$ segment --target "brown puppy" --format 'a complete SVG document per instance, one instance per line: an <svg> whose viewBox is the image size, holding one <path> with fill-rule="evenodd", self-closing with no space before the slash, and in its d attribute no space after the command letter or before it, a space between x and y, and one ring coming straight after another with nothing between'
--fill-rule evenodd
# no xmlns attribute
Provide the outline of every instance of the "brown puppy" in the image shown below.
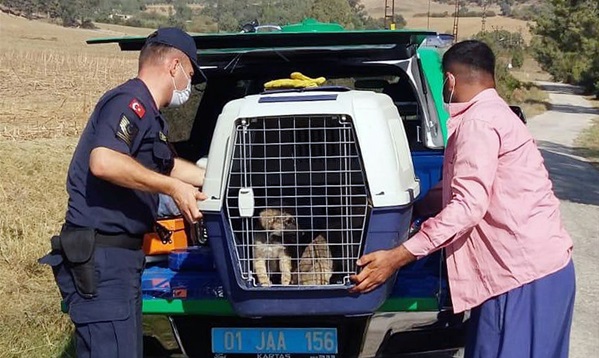
<svg viewBox="0 0 599 358"><path fill-rule="evenodd" d="M329 285L333 270L333 262L331 253L327 241L322 235L318 235L308 246L304 251L299 261L297 272L295 272L292 283L302 285Z"/></svg>
<svg viewBox="0 0 599 358"><path fill-rule="evenodd" d="M291 283L292 261L292 257L284 243L285 236L297 238L297 225L294 217L290 213L276 209L265 209L260 212L259 221L262 231L257 231L254 236L253 259L253 266L259 283L263 286L271 286L270 274L274 272L281 272L281 285L288 285Z"/></svg>

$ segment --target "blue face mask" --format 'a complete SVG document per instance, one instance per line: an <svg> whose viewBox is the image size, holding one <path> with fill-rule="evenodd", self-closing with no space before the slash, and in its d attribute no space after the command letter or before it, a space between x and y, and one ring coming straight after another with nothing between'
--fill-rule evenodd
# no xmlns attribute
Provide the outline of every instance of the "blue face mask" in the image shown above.
<svg viewBox="0 0 599 358"><path fill-rule="evenodd" d="M188 101L190 97L191 93L191 79L185 72L181 64L179 63L179 67L188 81L187 86L181 90L177 90L175 80L173 76L172 79L174 88L170 102L168 106L171 107L176 107L181 105Z"/></svg>

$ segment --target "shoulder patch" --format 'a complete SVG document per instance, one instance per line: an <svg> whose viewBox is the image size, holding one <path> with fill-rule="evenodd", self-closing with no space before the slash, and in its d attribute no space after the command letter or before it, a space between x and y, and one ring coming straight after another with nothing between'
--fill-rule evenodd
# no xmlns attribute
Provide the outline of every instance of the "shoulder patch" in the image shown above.
<svg viewBox="0 0 599 358"><path fill-rule="evenodd" d="M145 115L145 109L141 103L136 99L135 98L129 103L129 107L137 114L140 119Z"/></svg>
<svg viewBox="0 0 599 358"><path fill-rule="evenodd" d="M161 131L159 133L159 137L160 141L164 142L168 142L168 140L165 134Z"/></svg>
<svg viewBox="0 0 599 358"><path fill-rule="evenodd" d="M139 131L139 129L136 124L132 122L123 114L120 120L117 128L116 137L123 141L131 148L133 142Z"/></svg>

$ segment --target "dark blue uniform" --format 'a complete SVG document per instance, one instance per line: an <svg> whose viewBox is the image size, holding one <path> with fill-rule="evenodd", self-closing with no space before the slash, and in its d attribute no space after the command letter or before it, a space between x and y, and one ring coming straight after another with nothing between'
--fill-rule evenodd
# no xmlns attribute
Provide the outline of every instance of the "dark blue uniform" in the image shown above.
<svg viewBox="0 0 599 358"><path fill-rule="evenodd" d="M102 235L124 234L134 238L152 230L156 215L158 200L157 194L147 193L118 186L98 178L91 173L89 166L90 153L95 148L104 147L129 155L147 168L168 175L173 167L174 157L166 138L168 130L166 123L156 107L148 89L140 79L133 79L105 94L98 103L80 139L68 171L67 188L69 196L65 227L93 228ZM140 280L144 264L144 253L139 249L97 246L93 254L97 284L97 295L92 298L81 295L75 286L70 264L62 261L63 255L54 252L41 261L52 265L57 282L71 318L76 326L77 357L142 357L142 333Z"/></svg>
<svg viewBox="0 0 599 358"><path fill-rule="evenodd" d="M81 137L68 171L67 189L69 198L66 220L69 224L84 227L93 227L102 232L113 233L143 234L150 231L156 218L158 195L124 188L95 177L89 170L89 159L91 151L98 147L105 147L132 156L145 167L166 174L170 173L173 163L173 156L166 139L168 130L166 123L154 104L151 95L143 82L138 79L133 79L105 94L97 105Z"/></svg>

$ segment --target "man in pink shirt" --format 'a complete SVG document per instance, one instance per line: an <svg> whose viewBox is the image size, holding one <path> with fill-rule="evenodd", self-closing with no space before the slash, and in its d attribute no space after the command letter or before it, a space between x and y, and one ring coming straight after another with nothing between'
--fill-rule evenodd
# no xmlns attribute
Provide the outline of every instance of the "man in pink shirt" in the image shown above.
<svg viewBox="0 0 599 358"><path fill-rule="evenodd" d="M453 307L456 313L471 309L470 330L466 348L466 357L567 357L575 291L575 275L571 258L573 242L563 227L559 207L540 152L526 127L496 92L494 79L495 57L488 45L478 41L464 41L453 46L443 56L444 86L444 101L449 104L448 140L445 148L442 187L442 210L434 217L424 222L419 232L397 248L364 255L357 263L363 270L352 278L356 284L353 292L369 292L387 280L397 270L409 263L442 248L446 250L448 276Z"/></svg>

